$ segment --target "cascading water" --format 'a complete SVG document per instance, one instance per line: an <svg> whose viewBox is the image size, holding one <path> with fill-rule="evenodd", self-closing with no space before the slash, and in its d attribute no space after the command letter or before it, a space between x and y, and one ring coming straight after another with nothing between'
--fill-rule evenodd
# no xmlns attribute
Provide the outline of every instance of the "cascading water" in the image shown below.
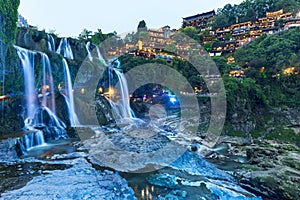
<svg viewBox="0 0 300 200"><path fill-rule="evenodd" d="M64 72L64 87L61 91L61 93L64 97L68 107L68 111L69 119L71 126L75 126L80 124L80 123L76 114L75 109L73 92L73 88L72 85L70 72L68 64L66 60L64 59L61 61L63 62Z"/></svg>
<svg viewBox="0 0 300 200"><path fill-rule="evenodd" d="M48 43L47 42L48 46L48 50L51 51L55 51L55 47L54 38L50 35L48 33L47 37Z"/></svg>
<svg viewBox="0 0 300 200"><path fill-rule="evenodd" d="M33 119L31 121L31 126L35 129L41 129L46 133L49 135L48 140L57 140L62 138L66 138L66 130L65 132L66 125L60 120L58 118L48 107L42 106L41 107L37 109Z"/></svg>
<svg viewBox="0 0 300 200"><path fill-rule="evenodd" d="M98 54L98 59L106 66L108 66L103 57L98 46L96 46L97 56Z"/></svg>
<svg viewBox="0 0 300 200"><path fill-rule="evenodd" d="M74 59L73 53L71 47L67 38L62 38L59 45L57 50L56 53L61 54L66 58L70 59Z"/></svg>
<svg viewBox="0 0 300 200"><path fill-rule="evenodd" d="M51 109L52 112L55 113L55 103L54 86L53 81L52 70L51 65L49 59L47 55L43 53L40 53L42 57L43 73L43 79L42 84L43 82L41 94L42 96L42 106L45 106ZM48 99L49 97L47 96L50 96L50 102Z"/></svg>
<svg viewBox="0 0 300 200"><path fill-rule="evenodd" d="M90 61L93 61L93 58L90 47L91 43L89 42L86 43L86 48L88 55Z"/></svg>
<svg viewBox="0 0 300 200"><path fill-rule="evenodd" d="M95 55L92 51L91 47L92 45L95 46L96 51L97 55L97 57L102 64L106 66L108 66L102 55L98 46L90 43L91 42L87 42L86 45L86 49L88 53L88 57L90 61L93 61L93 55Z"/></svg>
<svg viewBox="0 0 300 200"><path fill-rule="evenodd" d="M32 119L34 116L35 111L37 108L37 102L35 90L34 79L34 57L36 53L32 51L21 48L22 47L15 46L16 50L17 48L17 53L19 57L20 58L24 73L24 85L27 87L24 87L25 91L26 104L25 125L26 127L27 125L28 119Z"/></svg>
<svg viewBox="0 0 300 200"><path fill-rule="evenodd" d="M34 147L40 146L44 146L46 144L44 138L43 132L39 130L40 131L32 132L30 133L25 135L19 139L17 144L19 145L19 149L23 152L24 152L28 151Z"/></svg>
<svg viewBox="0 0 300 200"><path fill-rule="evenodd" d="M55 104L52 71L50 63L48 56L44 53L31 51L17 46L15 46L18 55L21 61L24 73L25 106L26 110L25 115L25 127L29 132L18 139L17 143L22 153L22 155L32 148L37 146L44 145L46 140L54 140L62 138L66 138L65 124L56 117L55 112ZM43 66L42 71L42 90L40 95L37 95L37 90L35 86L35 72L34 68L35 62L35 55L38 53L41 55L41 61ZM38 98L42 100L38 101Z"/></svg>
<svg viewBox="0 0 300 200"><path fill-rule="evenodd" d="M128 123L132 123L135 118L136 120L136 118L133 111L130 106L130 102L128 86L127 81L124 74L123 73L120 68L120 61L117 59L112 62L110 66L109 67L103 57L98 46L94 47L96 48L98 58L103 65L108 66L108 81L109 96L108 100L111 106L113 115L114 115L115 120L119 123L125 122ZM112 84L114 74L116 75L118 82L118 90L119 88L118 94L119 96L117 97L116 93L113 89Z"/></svg>
<svg viewBox="0 0 300 200"><path fill-rule="evenodd" d="M134 113L130 107L130 101L128 87L127 81L124 75L120 69L109 67L108 72L109 70L109 83L111 84L113 76L113 74L116 74L118 81L119 91L119 96L120 97L116 98L114 93L114 98L111 91L109 92L110 94L109 102L112 108L113 114L117 122L122 122L123 120L132 122L135 117ZM109 86L109 90L113 90L111 86Z"/></svg>

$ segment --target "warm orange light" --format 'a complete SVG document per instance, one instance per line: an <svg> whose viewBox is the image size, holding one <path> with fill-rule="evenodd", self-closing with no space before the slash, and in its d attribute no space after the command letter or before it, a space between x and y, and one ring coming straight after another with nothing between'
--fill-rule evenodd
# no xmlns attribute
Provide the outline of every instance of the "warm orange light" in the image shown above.
<svg viewBox="0 0 300 200"><path fill-rule="evenodd" d="M85 94L85 88L82 88L80 92L82 93L80 94Z"/></svg>
<svg viewBox="0 0 300 200"><path fill-rule="evenodd" d="M290 67L286 68L282 70L283 74L289 76L296 73L295 68L296 67Z"/></svg>
<svg viewBox="0 0 300 200"><path fill-rule="evenodd" d="M233 56L229 56L231 57L228 57L227 62L227 64L230 64L235 63L235 58Z"/></svg>
<svg viewBox="0 0 300 200"><path fill-rule="evenodd" d="M110 95L108 96L114 95L115 92L113 88L111 86L105 94Z"/></svg>
<svg viewBox="0 0 300 200"><path fill-rule="evenodd" d="M58 86L58 90L61 90L62 89L62 85L60 83Z"/></svg>
<svg viewBox="0 0 300 200"><path fill-rule="evenodd" d="M50 86L49 85L45 85L41 87L45 90L51 89L50 88Z"/></svg>

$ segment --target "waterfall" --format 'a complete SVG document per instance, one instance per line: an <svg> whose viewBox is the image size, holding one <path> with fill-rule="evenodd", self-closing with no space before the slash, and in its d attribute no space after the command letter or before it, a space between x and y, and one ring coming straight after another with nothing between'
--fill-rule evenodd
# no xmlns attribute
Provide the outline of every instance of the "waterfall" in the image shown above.
<svg viewBox="0 0 300 200"><path fill-rule="evenodd" d="M58 47L57 51L55 51L59 54L62 54L65 58L72 59L74 59L73 54L71 47L67 38L62 38Z"/></svg>
<svg viewBox="0 0 300 200"><path fill-rule="evenodd" d="M50 35L48 33L47 37L48 43L48 50L51 51L55 51L55 45L54 38Z"/></svg>
<svg viewBox="0 0 300 200"><path fill-rule="evenodd" d="M43 145L49 140L55 140L68 137L65 130L66 126L63 122L59 120L55 114L55 102L54 87L53 82L52 71L49 59L47 55L41 52L36 52L32 51L16 46L15 46L18 55L21 61L24 73L24 83L25 103L24 107L26 108L25 119L25 127L29 132L18 139L18 146L20 151L24 154L31 148L38 146ZM35 63L35 56L37 53L41 55L42 71L42 79L40 82L42 85L41 94L37 95L36 92L37 90L35 86L35 71L34 67Z"/></svg>
<svg viewBox="0 0 300 200"><path fill-rule="evenodd" d="M90 42L87 42L86 47L86 48L88 55L90 61L93 61L92 52L91 54L90 44L91 46Z"/></svg>
<svg viewBox="0 0 300 200"><path fill-rule="evenodd" d="M76 114L75 109L73 92L73 88L72 85L70 72L68 64L66 60L64 59L61 61L63 62L64 72L64 87L62 92L61 90L61 92L64 97L68 107L68 111L69 119L71 126L79 125L80 123Z"/></svg>
<svg viewBox="0 0 300 200"><path fill-rule="evenodd" d="M88 57L90 61L93 61L93 55L91 49L91 45L95 46L96 52L97 52L97 56L99 60L103 65L108 66L102 55L98 46L90 43L91 42L87 42L86 47L86 49L88 53Z"/></svg>
<svg viewBox="0 0 300 200"><path fill-rule="evenodd" d="M34 147L41 146L45 146L46 144L44 138L43 132L41 131L35 131L37 132L32 132L28 134L26 134L20 138L17 142L19 146L19 149L23 151L23 152L27 152L28 151Z"/></svg>
<svg viewBox="0 0 300 200"><path fill-rule="evenodd" d="M100 63L101 61L103 65L108 66L102 55L98 46L96 44L96 49L98 58L100 61Z"/></svg>
<svg viewBox="0 0 300 200"><path fill-rule="evenodd" d="M117 76L118 80L118 86L119 92L118 90L119 95L117 98L115 94L111 94L116 92L109 91L110 98L109 99L110 104L112 108L113 114L115 118L116 121L119 122L123 120L130 121L131 121L136 118L130 106L130 101L128 87L127 81L124 74L119 69L111 67L109 67L108 72L109 70L109 75L110 81L109 79L110 84L111 84L113 76L113 72ZM113 90L111 86L109 86L109 90Z"/></svg>
<svg viewBox="0 0 300 200"><path fill-rule="evenodd" d="M42 89L42 105L45 106L49 107L54 114L55 112L55 97L53 79L51 65L49 59L47 55L43 53L40 53L42 57L43 73L43 79L42 84L43 82ZM48 100L48 96L50 96L50 101ZM40 95L39 96L40 98Z"/></svg>
<svg viewBox="0 0 300 200"><path fill-rule="evenodd" d="M24 73L24 82L25 88L24 86L25 91L26 105L26 111L25 118L29 119L34 117L35 110L37 109L37 105L35 87L34 82L34 57L36 53L32 51L21 48L22 47L15 46L16 50L17 48L17 53L19 57L20 58Z"/></svg>
<svg viewBox="0 0 300 200"><path fill-rule="evenodd" d="M31 122L31 127L32 125L35 129L39 129L47 127L55 127L55 129L64 130L66 127L66 125L60 120L58 118L48 107L42 106L36 110L34 117L30 122Z"/></svg>

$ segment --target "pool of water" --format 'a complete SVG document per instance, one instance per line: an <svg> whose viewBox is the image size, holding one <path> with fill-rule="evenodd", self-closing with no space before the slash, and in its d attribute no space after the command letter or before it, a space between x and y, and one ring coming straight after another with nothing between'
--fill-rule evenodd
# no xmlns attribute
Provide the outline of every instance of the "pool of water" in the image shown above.
<svg viewBox="0 0 300 200"><path fill-rule="evenodd" d="M76 151L76 149L73 144L73 142L78 141L75 139L64 139L60 140L57 140L51 141L39 146L34 147L29 149L27 153L20 158L36 157L42 159L46 159L56 154L67 154Z"/></svg>

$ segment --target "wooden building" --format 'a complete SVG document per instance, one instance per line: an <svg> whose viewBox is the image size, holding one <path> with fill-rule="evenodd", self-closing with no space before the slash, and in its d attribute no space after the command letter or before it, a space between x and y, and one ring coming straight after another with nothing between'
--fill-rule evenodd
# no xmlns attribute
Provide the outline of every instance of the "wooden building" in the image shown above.
<svg viewBox="0 0 300 200"><path fill-rule="evenodd" d="M206 12L204 13L191 16L183 18L183 22L182 27L184 28L190 26L200 29L205 29L210 27L209 20L213 18L216 14L214 10L212 11Z"/></svg>

